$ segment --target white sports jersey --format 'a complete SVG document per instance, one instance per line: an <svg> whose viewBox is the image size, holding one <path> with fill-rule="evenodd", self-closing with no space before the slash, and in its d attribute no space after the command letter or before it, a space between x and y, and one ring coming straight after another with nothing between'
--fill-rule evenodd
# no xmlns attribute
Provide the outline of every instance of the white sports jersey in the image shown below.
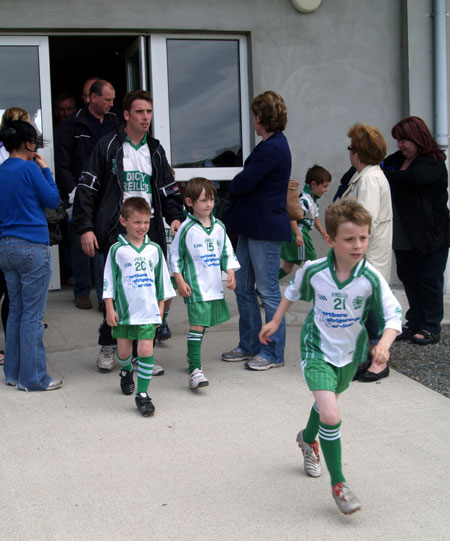
<svg viewBox="0 0 450 541"><path fill-rule="evenodd" d="M319 209L318 205L311 193L310 185L306 184L303 190L300 194L299 200L304 212L304 217L299 223L311 230L315 224L315 220L319 215Z"/></svg>
<svg viewBox="0 0 450 541"><path fill-rule="evenodd" d="M123 144L123 167L124 171L123 186L123 194L124 202L127 198L136 196L144 198L152 209L152 196L151 183L152 167L150 150L145 136L139 145L135 145L127 138Z"/></svg>
<svg viewBox="0 0 450 541"><path fill-rule="evenodd" d="M301 338L301 349L303 365L311 358L320 359L338 367L345 366L357 358L364 361L367 356L368 344L367 332L364 323L370 310L375 312L380 329L391 328L401 332L402 313L400 305L381 274L363 258L354 268L348 280L340 284L335 274L334 255L332 249L326 258L306 262L298 271L283 295L290 301L302 300L314 302L313 307L307 317L302 329Z"/></svg>
<svg viewBox="0 0 450 541"><path fill-rule="evenodd" d="M172 270L175 273L181 273L185 281L191 288L192 292L190 297L185 298L185 303L190 303L215 300L224 298L224 294L221 271L241 268L235 255L230 241L226 233L224 224L211 215L211 227L206 228L190 213L175 235L170 249Z"/></svg>
<svg viewBox="0 0 450 541"><path fill-rule="evenodd" d="M161 320L158 302L175 296L161 248L146 237L143 244L139 250L122 235L119 235L118 241L110 248L104 270L104 279L103 298L113 298L114 306L119 318L118 325L131 325L160 324Z"/></svg>

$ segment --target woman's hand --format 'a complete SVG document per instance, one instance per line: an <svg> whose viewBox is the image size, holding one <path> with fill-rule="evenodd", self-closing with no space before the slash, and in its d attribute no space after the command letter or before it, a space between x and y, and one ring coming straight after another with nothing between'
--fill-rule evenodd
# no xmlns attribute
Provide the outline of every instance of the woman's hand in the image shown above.
<svg viewBox="0 0 450 541"><path fill-rule="evenodd" d="M41 169L48 167L48 166L45 160L41 155L36 152L35 152L33 156L33 159Z"/></svg>

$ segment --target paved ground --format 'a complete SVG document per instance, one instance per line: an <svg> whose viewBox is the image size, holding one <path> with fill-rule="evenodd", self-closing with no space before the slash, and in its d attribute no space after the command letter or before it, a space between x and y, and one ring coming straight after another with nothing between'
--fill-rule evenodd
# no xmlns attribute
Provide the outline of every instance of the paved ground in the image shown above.
<svg viewBox="0 0 450 541"><path fill-rule="evenodd" d="M331 497L328 474L314 480L303 473L301 453L294 442L298 430L304 426L312 401L298 367L298 333L307 307L297 302L288 317L286 367L258 374L244 370L241 363L223 363L219 354L237 344L237 312L233 294L228 294L233 320L206 333L203 351L204 366L211 386L196 393L188 390L185 360L187 318L181 299L176 300L169 320L174 337L157 350L157 361L166 368L166 375L153 379L150 393L158 411L153 418L142 418L135 408L133 399L120 393L118 372L100 374L95 367L98 312L75 310L68 290L49 294L46 339L50 375L64 378L64 389L48 393L25 393L0 385L0 540L113 540L118 539L191 540L383 539L387 540L448 539L450 535L449 497L450 493L450 400L393 370L390 377L377 384L354 383L341 399L344 467L348 482L363 504L363 511L348 517L340 514Z"/></svg>

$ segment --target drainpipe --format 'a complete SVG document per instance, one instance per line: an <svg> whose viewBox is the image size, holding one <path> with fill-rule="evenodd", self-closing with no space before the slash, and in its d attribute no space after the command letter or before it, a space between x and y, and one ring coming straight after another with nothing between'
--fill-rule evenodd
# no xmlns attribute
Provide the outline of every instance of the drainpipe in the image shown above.
<svg viewBox="0 0 450 541"><path fill-rule="evenodd" d="M436 141L448 156L448 98L447 75L447 52L446 29L446 0L433 0L433 28L434 50L434 128ZM448 264L444 274L444 294L450 294L450 264ZM448 157L447 159L447 168L448 166Z"/></svg>

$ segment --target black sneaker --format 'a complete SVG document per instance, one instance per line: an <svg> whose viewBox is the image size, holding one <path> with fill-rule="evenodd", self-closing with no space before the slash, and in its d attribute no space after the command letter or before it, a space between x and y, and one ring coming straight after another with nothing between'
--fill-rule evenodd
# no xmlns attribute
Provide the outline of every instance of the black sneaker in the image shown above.
<svg viewBox="0 0 450 541"><path fill-rule="evenodd" d="M156 338L158 342L165 341L171 338L171 332L169 327L168 326L167 321L164 320L158 328L157 327L156 334Z"/></svg>
<svg viewBox="0 0 450 541"><path fill-rule="evenodd" d="M145 393L141 393L136 395L135 399L136 405L140 412L145 416L149 416L153 415L155 411L155 407L152 403L151 398Z"/></svg>
<svg viewBox="0 0 450 541"><path fill-rule="evenodd" d="M134 392L135 386L133 376L133 371L129 371L121 370L120 373L120 384L122 392L125 395L130 395Z"/></svg>

